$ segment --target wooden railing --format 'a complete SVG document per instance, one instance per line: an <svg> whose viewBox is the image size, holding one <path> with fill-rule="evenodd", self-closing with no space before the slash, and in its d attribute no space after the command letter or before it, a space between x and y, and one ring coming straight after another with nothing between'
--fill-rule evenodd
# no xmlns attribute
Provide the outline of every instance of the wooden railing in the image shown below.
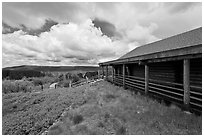
<svg viewBox="0 0 204 137"><path fill-rule="evenodd" d="M87 83L87 80L85 79L83 80L82 80L75 82L71 84L71 87L75 87L80 86Z"/></svg>
<svg viewBox="0 0 204 137"><path fill-rule="evenodd" d="M179 83L163 81L159 80L151 79L149 79L149 83L148 87L149 87L148 93L151 95L157 96L166 100L167 100L176 104L182 105L183 103L184 93L183 84ZM190 108L200 112L202 111L202 87L194 86L190 86ZM133 89L138 89L143 92L145 91L145 78L138 77L125 75L125 83L125 87ZM123 75L121 74L116 74L112 77L110 74L107 79L107 80L112 82L117 85L122 86L124 86L123 83Z"/></svg>
<svg viewBox="0 0 204 137"><path fill-rule="evenodd" d="M143 91L145 90L145 79L140 77L130 76L126 75L125 78L125 85L126 87L135 88L140 90Z"/></svg>
<svg viewBox="0 0 204 137"><path fill-rule="evenodd" d="M92 77L93 78L86 80L88 79L84 79L73 83L71 83L71 87L75 87L83 85L87 83L89 83L95 81L96 78L97 80L98 76L96 76Z"/></svg>
<svg viewBox="0 0 204 137"><path fill-rule="evenodd" d="M199 109L197 110L202 111L202 87L196 86L190 86L190 106L194 109Z"/></svg>
<svg viewBox="0 0 204 137"><path fill-rule="evenodd" d="M112 82L117 85L122 86L123 84L123 76L119 74L115 74L113 78L112 77ZM111 80L110 78L109 80Z"/></svg>
<svg viewBox="0 0 204 137"><path fill-rule="evenodd" d="M155 94L163 97L168 100L172 101L176 103L183 103L184 92L183 89L183 85L179 83L170 82L166 82L158 80L154 80L150 79L149 82L149 93Z"/></svg>

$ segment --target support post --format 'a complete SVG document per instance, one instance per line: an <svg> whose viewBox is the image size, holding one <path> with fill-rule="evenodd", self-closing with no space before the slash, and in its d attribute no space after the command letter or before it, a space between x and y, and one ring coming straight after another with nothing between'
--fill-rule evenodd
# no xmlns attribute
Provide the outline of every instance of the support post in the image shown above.
<svg viewBox="0 0 204 137"><path fill-rule="evenodd" d="M100 70L98 70L98 79L100 79Z"/></svg>
<svg viewBox="0 0 204 137"><path fill-rule="evenodd" d="M183 99L185 107L187 108L189 107L190 97L190 60L188 59L184 59L183 64L183 83L184 93L184 97Z"/></svg>
<svg viewBox="0 0 204 137"><path fill-rule="evenodd" d="M128 77L130 75L129 68L130 67L126 66L127 72Z"/></svg>
<svg viewBox="0 0 204 137"><path fill-rule="evenodd" d="M72 86L72 81L70 80L69 85L70 89Z"/></svg>
<svg viewBox="0 0 204 137"><path fill-rule="evenodd" d="M108 80L108 64L106 67L106 80Z"/></svg>
<svg viewBox="0 0 204 137"><path fill-rule="evenodd" d="M104 78L104 67L102 65L102 78Z"/></svg>
<svg viewBox="0 0 204 137"><path fill-rule="evenodd" d="M149 67L146 63L145 68L145 94L148 94L149 86Z"/></svg>
<svg viewBox="0 0 204 137"><path fill-rule="evenodd" d="M112 82L114 82L114 66L112 66Z"/></svg>
<svg viewBox="0 0 204 137"><path fill-rule="evenodd" d="M125 64L123 64L123 86L125 89Z"/></svg>

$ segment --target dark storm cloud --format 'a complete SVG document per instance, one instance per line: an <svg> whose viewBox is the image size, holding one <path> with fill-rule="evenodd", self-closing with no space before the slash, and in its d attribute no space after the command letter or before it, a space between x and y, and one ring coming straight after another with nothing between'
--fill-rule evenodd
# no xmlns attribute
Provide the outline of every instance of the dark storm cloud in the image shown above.
<svg viewBox="0 0 204 137"><path fill-rule="evenodd" d="M199 2L187 2L183 3L179 2L174 3L176 2L172 2L168 3L165 3L165 6L169 7L169 11L172 13L185 12L186 10L190 10L189 9L194 7L200 4Z"/></svg>
<svg viewBox="0 0 204 137"><path fill-rule="evenodd" d="M120 37L122 36L118 33L120 32L117 32L116 28L112 23L98 19L99 18L95 18L93 21L95 27L100 28L103 34L109 37Z"/></svg>
<svg viewBox="0 0 204 137"><path fill-rule="evenodd" d="M2 24L2 28L3 26L2 32L3 34L12 33L16 31L21 30L25 32L30 35L34 35L37 36L43 32L47 32L51 30L49 29L53 26L58 24L57 22L50 19L46 19L44 25L42 26L38 29L30 29L23 24L21 24L19 28L12 27L7 24L4 22Z"/></svg>
<svg viewBox="0 0 204 137"><path fill-rule="evenodd" d="M38 35L42 33L43 32L47 32L51 30L49 29L53 26L58 24L58 23L50 19L46 19L45 22L45 23L41 28L37 29L30 29L26 27L22 27L24 28L23 31L28 33L30 35Z"/></svg>
<svg viewBox="0 0 204 137"><path fill-rule="evenodd" d="M7 24L3 21L2 24L2 34L12 33L21 29L13 27L12 27Z"/></svg>

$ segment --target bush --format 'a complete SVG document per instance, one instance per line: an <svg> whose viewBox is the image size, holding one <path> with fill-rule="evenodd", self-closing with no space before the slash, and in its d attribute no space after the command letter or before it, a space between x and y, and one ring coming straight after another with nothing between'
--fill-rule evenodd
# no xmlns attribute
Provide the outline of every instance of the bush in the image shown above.
<svg viewBox="0 0 204 137"><path fill-rule="evenodd" d="M58 82L58 86L61 87L69 87L70 80L65 80L67 81L62 81Z"/></svg>
<svg viewBox="0 0 204 137"><path fill-rule="evenodd" d="M33 77L31 81L33 81L34 85L37 86L46 84L50 84L58 81L58 79L54 77L50 77L47 76L43 77Z"/></svg>
<svg viewBox="0 0 204 137"><path fill-rule="evenodd" d="M63 83L63 87L69 87L69 85L70 81L64 81Z"/></svg>
<svg viewBox="0 0 204 137"><path fill-rule="evenodd" d="M83 116L81 115L75 115L75 117L74 115L72 119L74 124L78 124L82 122L83 120Z"/></svg>
<svg viewBox="0 0 204 137"><path fill-rule="evenodd" d="M32 80L35 86L38 86L43 84L42 80L38 78L36 78Z"/></svg>
<svg viewBox="0 0 204 137"><path fill-rule="evenodd" d="M34 86L32 82L28 81L18 80L15 81L11 80L5 80L3 81L2 82L2 92L6 94L9 93L25 92L31 92Z"/></svg>
<svg viewBox="0 0 204 137"><path fill-rule="evenodd" d="M76 75L72 75L72 81L73 83L79 81L81 79Z"/></svg>

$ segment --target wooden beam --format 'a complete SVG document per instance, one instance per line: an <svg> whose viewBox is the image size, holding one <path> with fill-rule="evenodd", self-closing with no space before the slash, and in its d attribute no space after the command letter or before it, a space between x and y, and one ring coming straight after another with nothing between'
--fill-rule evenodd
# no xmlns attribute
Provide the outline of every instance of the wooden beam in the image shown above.
<svg viewBox="0 0 204 137"><path fill-rule="evenodd" d="M184 100L184 105L187 107L189 107L190 97L190 60L188 59L184 59L183 62L183 81L184 95L183 102Z"/></svg>
<svg viewBox="0 0 204 137"><path fill-rule="evenodd" d="M123 86L125 89L125 64L123 64Z"/></svg>
<svg viewBox="0 0 204 137"><path fill-rule="evenodd" d="M100 70L98 70L98 79L100 79Z"/></svg>
<svg viewBox="0 0 204 137"><path fill-rule="evenodd" d="M106 80L108 80L108 64L106 67Z"/></svg>
<svg viewBox="0 0 204 137"><path fill-rule="evenodd" d="M114 82L114 66L112 66L112 82Z"/></svg>
<svg viewBox="0 0 204 137"><path fill-rule="evenodd" d="M145 94L148 94L149 88L149 67L146 63L145 68Z"/></svg>
<svg viewBox="0 0 204 137"><path fill-rule="evenodd" d="M126 66L127 74L129 77L130 73L128 65Z"/></svg>
<svg viewBox="0 0 204 137"><path fill-rule="evenodd" d="M102 78L104 78L104 69L102 65Z"/></svg>

